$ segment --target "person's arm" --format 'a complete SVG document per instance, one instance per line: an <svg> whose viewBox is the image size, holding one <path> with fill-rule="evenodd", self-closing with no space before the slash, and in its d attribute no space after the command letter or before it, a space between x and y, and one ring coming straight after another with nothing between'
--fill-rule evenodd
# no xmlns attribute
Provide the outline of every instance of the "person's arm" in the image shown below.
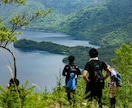
<svg viewBox="0 0 132 108"><path fill-rule="evenodd" d="M63 70L62 75L65 76L67 75L68 70L68 66L66 65Z"/></svg>
<svg viewBox="0 0 132 108"><path fill-rule="evenodd" d="M77 75L81 75L81 72L78 66L76 66L77 74Z"/></svg>
<svg viewBox="0 0 132 108"><path fill-rule="evenodd" d="M84 70L83 73L83 78L86 82L87 83L91 82L90 81L87 76L88 71L86 70Z"/></svg>
<svg viewBox="0 0 132 108"><path fill-rule="evenodd" d="M7 88L9 89L10 88L10 84L7 84Z"/></svg>
<svg viewBox="0 0 132 108"><path fill-rule="evenodd" d="M65 76L66 76L65 73L65 69L63 69L62 75Z"/></svg>
<svg viewBox="0 0 132 108"><path fill-rule="evenodd" d="M110 69L108 67L104 70L106 71L106 75L104 76L104 80L105 80L109 77L110 73Z"/></svg>

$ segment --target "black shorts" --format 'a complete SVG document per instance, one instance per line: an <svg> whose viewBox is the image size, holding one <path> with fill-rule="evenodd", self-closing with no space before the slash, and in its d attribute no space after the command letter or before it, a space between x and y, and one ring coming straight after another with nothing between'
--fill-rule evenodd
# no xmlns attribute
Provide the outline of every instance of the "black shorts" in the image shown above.
<svg viewBox="0 0 132 108"><path fill-rule="evenodd" d="M91 83L87 83L86 88L85 94L88 94L88 92L90 96L102 97L102 91L103 87L102 89L102 84L96 85L98 84Z"/></svg>

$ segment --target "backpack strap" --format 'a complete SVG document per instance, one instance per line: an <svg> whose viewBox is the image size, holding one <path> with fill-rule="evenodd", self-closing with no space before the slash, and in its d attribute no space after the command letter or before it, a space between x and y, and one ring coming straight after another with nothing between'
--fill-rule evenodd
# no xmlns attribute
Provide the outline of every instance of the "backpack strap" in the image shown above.
<svg viewBox="0 0 132 108"><path fill-rule="evenodd" d="M76 65L72 64L73 65L68 65L69 67L69 72L77 73L75 72L77 72L76 67Z"/></svg>

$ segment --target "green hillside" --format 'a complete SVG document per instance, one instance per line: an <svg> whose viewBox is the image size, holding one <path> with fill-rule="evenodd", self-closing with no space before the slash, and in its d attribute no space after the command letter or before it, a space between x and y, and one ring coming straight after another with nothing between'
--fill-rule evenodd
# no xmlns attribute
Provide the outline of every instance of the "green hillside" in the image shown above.
<svg viewBox="0 0 132 108"><path fill-rule="evenodd" d="M40 9L40 10L44 8L46 10L50 8L51 10L52 8L52 13L50 14L45 18L41 17L33 21L31 25L28 26L28 28L41 29L50 29L54 30L56 29L56 25L62 21L65 16L70 14L71 13L76 12L78 10L83 9L81 8L92 6L97 4L101 2L103 0L94 0L96 1L90 0L83 0L83 2L80 0L36 0L38 1L31 0L27 0L26 3L26 5L20 7L19 5L19 7L13 4L14 5L7 5L1 6L0 10L1 16L5 18L7 21L12 17L11 14L20 13L25 11L25 13L27 13L26 9L27 11L28 9L28 14L32 14L35 10Z"/></svg>
<svg viewBox="0 0 132 108"><path fill-rule="evenodd" d="M100 3L102 0L82 0L84 1L78 0L36 0L41 3L46 7L44 8L52 8L53 12L58 12L62 14L66 15L81 9L85 7L86 7L96 4ZM34 0L29 0L32 1Z"/></svg>
<svg viewBox="0 0 132 108"><path fill-rule="evenodd" d="M58 27L57 26L60 22L64 21L64 18L68 15L72 13L74 13L79 10L85 8L83 7L88 7L93 6L100 3L101 2L103 1L101 0L83 0L83 2L80 0L39 0L36 2L43 4L46 9L50 8L52 9L52 13L50 14L45 18L40 18L36 20L30 25L27 27L31 29L31 28L38 29L46 29L54 31L58 31ZM34 0L30 0L31 3Z"/></svg>
<svg viewBox="0 0 132 108"><path fill-rule="evenodd" d="M101 45L114 45L119 44L125 42L130 42L132 38L132 30L131 32L132 26L132 1L130 0L109 0L109 1L93 6L86 8L83 9L66 17L66 19L57 26L58 30L62 32L65 32L72 35L78 35L78 38L82 37L83 38L90 39L92 43L95 43Z"/></svg>
<svg viewBox="0 0 132 108"><path fill-rule="evenodd" d="M131 30L132 26L131 19L131 9L132 1L128 0L105 0L108 2L102 4L98 4L98 5L85 8L75 13L73 13L64 18L65 17L59 17L59 14L65 15L61 13L56 15L58 19L55 20L54 27L52 24L54 23L48 23L44 26L45 22L41 18L34 22L34 24L29 26L29 27L37 29L48 29L55 30L69 34L74 35L74 34L78 36L78 38L89 39L93 42L102 45L99 49L99 57L105 61L112 59L112 63L115 68L121 73L122 77L122 83L123 83L122 87L118 87L116 98L116 104L117 108L132 108L132 103L131 105L132 100L131 96L132 92L132 77L131 79L132 73L132 42L128 44L122 44L123 41L127 43L131 41ZM52 93L49 93L46 88L43 92L37 85L33 85L28 88L28 81L23 84L21 84L17 87L16 85L9 88L8 89L4 86L0 85L0 108L72 108L68 102L66 96L65 88L62 83L64 78L61 75L61 69L60 71L59 77L56 77L56 87L54 88ZM71 54L78 58L77 64L81 64L81 62L85 63L89 58L86 57L88 56L87 52L90 48L86 47L79 46L75 47L68 47L61 45L56 44L49 42L37 42L29 40L19 40L13 45L17 45L15 47L26 50L46 50L50 52L62 54L67 54L67 55ZM76 92L74 98L76 102L74 108L87 108L88 105L92 108L99 108L97 103L94 99L91 103L84 99L86 84L81 74L78 80ZM2 48L6 48L7 42L14 42L10 36L10 30L8 33L8 28L2 25L5 22L1 22L1 40L1 45L5 42ZM109 108L110 104L108 95L109 91L108 84L110 80L109 77L105 82L105 88L103 91L103 95L102 100L103 104L103 108ZM37 8L43 7L42 3L40 3L35 7L30 8L31 4L29 4L27 9L29 13L29 18L31 13ZM20 10L25 9L23 8L14 10L14 12L19 13L24 12ZM11 74L13 71L11 65L7 66ZM38 87L40 91L38 92L33 92L35 87ZM7 2L14 2L14 0L1 0ZM39 2L32 2L35 6ZM6 55L5 55L9 63L11 63ZM10 49L6 49L9 51L10 53ZM13 54L12 50L10 54ZM2 14L0 17L3 17ZM16 0L18 2L20 0ZM6 10L10 10L9 8ZM6 12L6 14L10 18ZM4 21L9 19L5 19ZM49 78L49 80L53 80ZM37 0L42 1L43 0ZM81 0L76 0L79 1ZM64 61L65 63L65 58ZM3 69L3 64L2 67ZM35 67L38 68L40 67Z"/></svg>
<svg viewBox="0 0 132 108"><path fill-rule="evenodd" d="M46 11L49 7L50 8L52 9L52 13L46 16L48 17L44 18L37 18L39 19L33 21L30 25L26 26L27 28L34 29L47 29L49 30L63 32L72 36L76 36L76 38L86 39L90 40L91 43L98 44L102 46L114 46L119 45L125 42L125 43L129 43L131 41L132 37L132 30L131 32L132 26L132 1L130 0L96 0L96 2L91 0L85 0L82 2L79 0L65 0L67 1L61 0L44 0L46 1L40 0L37 1L29 0L25 6L16 10L15 6L12 11L9 9L13 7L11 6L7 6L6 8L2 7L0 11L2 16L3 15L8 16L7 21L11 16L9 18L9 12L10 14L13 10L13 13L18 13L23 12L23 11L28 9L29 14L32 14L34 10L45 8ZM8 12L2 12L3 9ZM35 8L30 8L33 7Z"/></svg>
<svg viewBox="0 0 132 108"><path fill-rule="evenodd" d="M76 36L76 38L80 39L86 39L90 40L91 43L98 44L102 46L113 46L120 45L125 42L125 43L129 43L132 39L132 30L131 32L132 26L132 1L130 0L100 0L96 3L88 1L87 2L85 1L79 5L79 1L74 0L72 1L67 5L68 1L59 2L56 6L54 3L49 4L52 0L49 1L49 3L46 1L39 0L41 4L45 4L47 9L50 5L52 9L52 13L46 17L46 19L41 18L35 21L32 25L28 26L28 28L41 29L46 29L56 31L63 32L72 36ZM89 4L88 6L84 5L82 4ZM70 9L68 6L72 6ZM71 8L74 8L74 12ZM81 7L83 6L84 8Z"/></svg>
<svg viewBox="0 0 132 108"><path fill-rule="evenodd" d="M116 1L111 0L107 0L107 2L105 1L99 3L95 5L90 7L86 7L65 17L64 18L64 14L60 17L59 18L58 14L54 17L57 18L54 23L51 20L53 16L54 12L53 13L51 18L49 15L49 22L45 21L45 24L42 19L41 25L40 23L40 19L37 20L38 23L34 22L34 24L29 26L32 28L43 29L47 28L48 29L57 31L64 32L71 35L72 36L79 36L75 38L81 38L90 40L91 43L98 44L102 47L98 49L100 53L100 58L110 63L111 59L114 57L114 53L115 49L120 47L119 46L123 43L128 43L132 41L131 28L132 30L132 15L131 0L125 0L127 1L121 0L114 0ZM84 64L87 60L87 50L82 54L82 51L81 51L77 53L74 49L71 53L69 49L69 54L74 54L77 58L81 53L80 59L84 62L82 63L81 64L80 60L76 62L79 64L84 67ZM45 3L40 0L38 0L42 3ZM56 8L53 6L54 9L58 9ZM54 52L57 53L58 50ZM59 6L59 4L56 5ZM80 49L82 48L77 48Z"/></svg>
<svg viewBox="0 0 132 108"><path fill-rule="evenodd" d="M132 30L131 32L132 26L132 1L130 0L97 0L97 2L93 2L90 0L88 1L84 0L83 4L80 0L73 0L69 1L69 0L65 1L55 0L53 3L53 0L45 1L41 0L35 1L29 0L29 2L27 2L27 5L20 7L15 13L23 12L24 10L28 9L29 15L31 14L37 9L45 8L46 9L51 7L52 9L52 13L45 18L39 18L33 22L30 26L27 26L27 28L34 29L45 29L63 32L72 36L77 36L74 38L89 39L91 43L98 44L102 47L99 49L101 53L101 58L105 59L104 60L109 62L114 56L114 50L119 47L122 43L128 43L132 41ZM9 6L6 10L7 10L11 9L10 8ZM77 54L72 52L72 54L76 55ZM81 58L83 61L87 61L82 59L85 57L84 57ZM86 7L86 4L90 4L88 5ZM15 7L13 9L15 12ZM74 11L72 10L75 9ZM64 12L67 11L66 13Z"/></svg>
<svg viewBox="0 0 132 108"><path fill-rule="evenodd" d="M131 78L132 72L131 74L132 68L132 43L128 44L124 44L117 49L116 50L114 53L115 53L115 57L112 60L116 68L122 75L123 82L123 86L122 87L118 87L118 89L116 97L116 104L117 108L131 108L132 106L131 102L132 82ZM21 99L23 103L21 104L23 107L24 108L28 107L28 106L36 108L36 107L43 108L43 107L48 108L56 108L54 107L61 108L69 108L73 106L70 106L67 100L64 86L62 84L62 80L61 71L59 77L57 77L56 86L53 90L54 90L53 93L48 93L47 91L43 92L35 93L32 92L33 88L26 89L26 87L23 89L19 89L21 90L20 94L21 94L19 98ZM45 50L45 49L51 52L58 51L62 51L63 53L68 51L71 53L78 50L76 49L78 49L83 52L87 50L89 48L77 47L70 48L68 47L59 45L51 43L52 42L38 42L27 40L21 40L18 42L14 44L19 48L19 47L23 50ZM96 101L95 100L91 103L84 99L85 87L85 83L81 75L78 80L76 94L75 93L76 106L73 107L80 108L86 108L90 103L91 107L92 108L98 108L98 105ZM18 94L12 95L7 95L11 97L7 100L6 99L8 98L5 98L6 94L5 89L2 89L0 86L0 88L2 92L0 96L2 97L1 100L2 105L7 105L5 104L12 106L16 105L19 106L19 101L17 105L16 102L17 100L18 102L17 95ZM102 100L103 104L103 108L109 108L110 105L109 100L108 93L109 89L108 85L109 81L109 77L108 80L105 81L105 88L103 91L103 96ZM12 101L12 105L9 101L13 99L16 99L16 101ZM110 50L107 48L108 49L103 52L107 51L106 52ZM86 58L85 58L82 54L83 58L88 59ZM101 56L103 54L102 52ZM82 55L78 56L81 57L81 56ZM5 102L6 100L6 104Z"/></svg>

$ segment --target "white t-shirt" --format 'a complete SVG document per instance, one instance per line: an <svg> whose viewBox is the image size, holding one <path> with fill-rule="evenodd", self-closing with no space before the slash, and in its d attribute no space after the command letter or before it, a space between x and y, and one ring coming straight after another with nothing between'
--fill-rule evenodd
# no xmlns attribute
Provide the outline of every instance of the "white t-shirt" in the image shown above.
<svg viewBox="0 0 132 108"><path fill-rule="evenodd" d="M110 86L115 86L116 88L116 83L112 78L113 76L117 76L117 74L114 68L111 69L110 80Z"/></svg>

